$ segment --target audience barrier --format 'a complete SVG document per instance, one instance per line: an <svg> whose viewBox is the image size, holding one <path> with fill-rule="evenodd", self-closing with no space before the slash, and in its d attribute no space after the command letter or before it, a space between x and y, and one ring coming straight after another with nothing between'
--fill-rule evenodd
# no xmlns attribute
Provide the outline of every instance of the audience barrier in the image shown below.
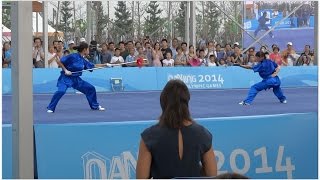
<svg viewBox="0 0 320 180"><path fill-rule="evenodd" d="M275 179L289 178L306 179L314 179L318 177L318 130L317 113L297 113L291 114L258 116L197 119L197 122L208 128L213 135L213 144L217 161L219 173L234 171L252 178ZM38 177L47 179L74 178L80 179L85 178L135 178L135 173L140 137L140 133L146 128L157 122L155 121L138 121L136 122L94 123L81 124L77 123L67 124L35 124L35 141ZM12 162L11 125L3 125L3 178L12 178Z"/></svg>
<svg viewBox="0 0 320 180"><path fill-rule="evenodd" d="M257 73L238 67L174 67L168 68L158 67L146 67L140 68L135 67L131 68L109 68L83 73L82 78L93 84L98 92L108 92L112 91L110 80L112 78L121 78L124 86L124 91L143 91L162 90L167 81L174 78L178 78L183 80L187 84L190 89L218 89L241 88L248 88L255 83L261 81L261 79ZM292 67L282 67L279 76L281 79L283 88L285 87L317 86L318 83L317 66L311 66L307 67L301 66L294 66ZM57 90L56 85L60 73L60 69L33 69L33 93L52 93ZM11 69L3 69L2 74L2 94L11 94ZM72 88L69 92L73 92Z"/></svg>

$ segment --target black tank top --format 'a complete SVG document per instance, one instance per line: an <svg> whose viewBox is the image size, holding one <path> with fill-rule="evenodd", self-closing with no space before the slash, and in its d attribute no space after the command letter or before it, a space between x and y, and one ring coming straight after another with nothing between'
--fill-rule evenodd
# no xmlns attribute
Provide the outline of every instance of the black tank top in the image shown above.
<svg viewBox="0 0 320 180"><path fill-rule="evenodd" d="M150 177L157 179L162 178L166 178L166 179L178 177L201 177L201 167L200 163L203 156L212 146L212 135L207 129L200 125L195 122L191 125L181 128L181 132L183 140L183 156L180 161L179 155L178 140L178 135L179 129L174 129L163 127L158 124L152 126L148 128L141 134L142 138L148 149L151 152L152 158L150 174Z"/></svg>

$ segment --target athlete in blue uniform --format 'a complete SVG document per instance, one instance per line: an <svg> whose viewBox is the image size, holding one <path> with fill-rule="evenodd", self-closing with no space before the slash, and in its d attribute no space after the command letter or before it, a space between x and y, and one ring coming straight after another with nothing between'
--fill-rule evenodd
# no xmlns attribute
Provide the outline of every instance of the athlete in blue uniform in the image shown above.
<svg viewBox="0 0 320 180"><path fill-rule="evenodd" d="M47 113L54 113L56 106L61 98L65 93L67 89L71 87L85 94L91 108L90 109L103 111L106 108L101 107L97 101L96 90L94 86L83 80L79 77L82 75L82 72L77 72L77 71L81 71L85 69L90 69L96 67L103 67L108 65L106 64L94 64L86 60L87 59L83 58L89 54L89 47L87 43L82 43L76 48L79 53L74 53L67 56L62 57L61 60L57 60L58 65L62 68L61 74L58 80L57 85L58 89L53 96L51 101L47 108ZM71 73L76 71L77 73Z"/></svg>
<svg viewBox="0 0 320 180"><path fill-rule="evenodd" d="M273 91L281 103L287 103L286 97L284 96L282 91L280 87L281 82L278 76L277 76L280 70L280 66L279 66L273 61L269 59L265 59L265 53L261 52L257 52L256 54L256 58L258 62L258 64L252 67L253 66L245 65L238 65L241 67L248 69L253 69L254 72L259 72L260 77L263 79L261 82L254 84L250 89L247 98L243 101L238 104L243 105L250 105L254 99L258 92L268 89L273 88Z"/></svg>

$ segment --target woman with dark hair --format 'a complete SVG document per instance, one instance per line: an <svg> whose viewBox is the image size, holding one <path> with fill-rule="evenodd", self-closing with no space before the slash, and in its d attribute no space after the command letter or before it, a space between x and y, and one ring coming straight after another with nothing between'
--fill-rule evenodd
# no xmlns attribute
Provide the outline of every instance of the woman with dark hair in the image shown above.
<svg viewBox="0 0 320 180"><path fill-rule="evenodd" d="M156 67L162 67L161 59L162 60L164 58L160 48L160 43L156 42L154 45L154 48L152 52L153 62L153 66Z"/></svg>
<svg viewBox="0 0 320 180"><path fill-rule="evenodd" d="M210 176L217 176L217 166L214 153L212 146L212 135L208 130L194 121L190 116L189 107L190 94L186 85L181 80L170 80L162 91L160 98L160 104L162 109L162 113L157 124L145 129L141 135L142 138L140 142L139 154L136 171L136 177L140 179L152 178L156 179L163 178L167 179L177 177L200 177L201 175Z"/></svg>
<svg viewBox="0 0 320 180"><path fill-rule="evenodd" d="M71 87L81 92L86 95L88 101L92 110L98 110L102 111L106 109L102 108L97 101L96 91L94 86L83 80L79 77L82 75L82 72L78 72L86 69L90 69L96 67L103 67L108 65L106 64L94 64L90 62L84 58L89 54L89 45L83 42L78 46L74 48L78 51L78 53L74 53L67 56L62 57L61 60L57 60L58 65L62 68L61 74L58 80L57 85L58 89L53 96L51 101L47 108L47 113L54 113L56 106L61 98L65 93L67 89Z"/></svg>

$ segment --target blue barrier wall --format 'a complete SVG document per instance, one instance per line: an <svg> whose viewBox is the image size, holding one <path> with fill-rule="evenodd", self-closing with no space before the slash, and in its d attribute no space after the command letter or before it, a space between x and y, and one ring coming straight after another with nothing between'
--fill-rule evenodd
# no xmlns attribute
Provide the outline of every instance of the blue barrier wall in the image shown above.
<svg viewBox="0 0 320 180"><path fill-rule="evenodd" d="M192 89L212 89L235 88L248 88L255 83L262 81L258 74L250 70L246 70L238 67L184 67L164 68L146 67L144 68L112 68L97 70L91 73L89 72L83 73L82 78L88 81L94 85L98 92L106 92L111 91L110 78L122 78L125 87L125 91L138 91L161 90L170 78L180 78ZM318 83L317 66L307 67L300 66L302 67L283 67L279 75L282 81L282 87L317 86ZM56 91L56 85L58 77L59 77L60 69L33 69L33 89L34 93L52 93ZM11 93L11 69L3 69L2 93L7 94Z"/></svg>
<svg viewBox="0 0 320 180"><path fill-rule="evenodd" d="M4 124L3 126L2 124L2 178L5 179L11 179L12 177L12 126L8 124Z"/></svg>
<svg viewBox="0 0 320 180"><path fill-rule="evenodd" d="M198 119L198 122L210 130L213 135L213 143L218 164L219 173L227 171L233 171L241 173L253 178L317 178L318 164L318 146L317 113L302 113L300 114L272 115L264 116L238 117ZM84 124L39 124L35 125L38 173L39 178L130 178L135 178L135 171L140 137L140 133L146 128L155 123L155 121L147 121L145 122L90 123ZM10 153L11 149L10 138L4 138L3 145L3 178L11 178L11 172ZM4 137L9 137L10 126L3 126Z"/></svg>

